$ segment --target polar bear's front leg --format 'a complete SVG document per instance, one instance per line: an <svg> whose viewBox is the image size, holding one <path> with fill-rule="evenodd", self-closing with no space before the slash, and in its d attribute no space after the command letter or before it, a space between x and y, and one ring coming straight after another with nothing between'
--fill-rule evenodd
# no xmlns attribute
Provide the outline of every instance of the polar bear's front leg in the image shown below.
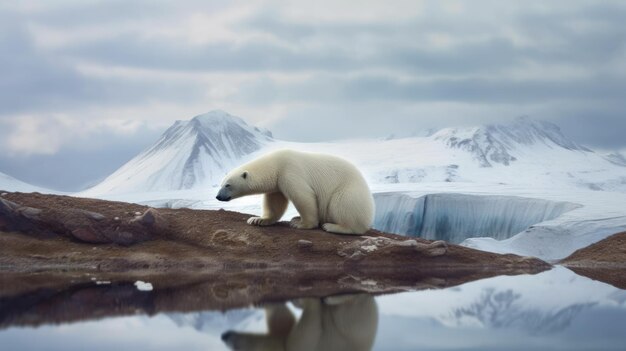
<svg viewBox="0 0 626 351"><path fill-rule="evenodd" d="M288 204L288 200L283 194L279 192L269 193L264 195L263 204L263 215L260 217L250 217L246 222L251 225L264 226L272 225L277 222L282 217L286 210Z"/></svg>

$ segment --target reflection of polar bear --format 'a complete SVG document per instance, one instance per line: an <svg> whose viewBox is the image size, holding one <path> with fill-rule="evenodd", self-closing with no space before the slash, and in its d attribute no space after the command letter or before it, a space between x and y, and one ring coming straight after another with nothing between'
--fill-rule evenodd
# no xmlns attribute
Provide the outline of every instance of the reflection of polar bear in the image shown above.
<svg viewBox="0 0 626 351"><path fill-rule="evenodd" d="M300 299L297 304L304 309L300 318L295 324L295 318L289 309L284 305L271 306L266 308L266 312L268 327L268 334L241 333L229 331L222 335L222 339L232 350L269 351L336 351L345 350L366 351L372 348L377 328L378 316L376 303L373 297L364 294L328 298L324 299L310 298Z"/></svg>
<svg viewBox="0 0 626 351"><path fill-rule="evenodd" d="M271 153L246 164L230 172L225 178L216 199L226 201L242 196L254 194L264 194L263 213L262 217L252 217L247 222L252 225L271 225L277 222L285 212L289 201L293 202L300 215L291 220L292 227L303 229L317 228L321 224L323 229L330 232L346 234L362 234L370 228L374 214L374 202L366 181L356 167L343 159L329 155L307 153L289 150L282 150Z"/></svg>

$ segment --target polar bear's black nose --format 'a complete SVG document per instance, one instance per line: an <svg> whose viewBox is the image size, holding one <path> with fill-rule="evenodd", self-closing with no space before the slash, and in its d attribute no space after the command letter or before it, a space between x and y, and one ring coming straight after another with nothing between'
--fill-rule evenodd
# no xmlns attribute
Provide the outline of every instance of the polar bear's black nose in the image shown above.
<svg viewBox="0 0 626 351"><path fill-rule="evenodd" d="M227 201L231 200L232 196L230 189L226 187L222 187L219 191L216 197L217 200L222 201Z"/></svg>
<svg viewBox="0 0 626 351"><path fill-rule="evenodd" d="M222 201L228 201L232 198L229 196L228 197L220 194L219 193L216 197L217 200Z"/></svg>

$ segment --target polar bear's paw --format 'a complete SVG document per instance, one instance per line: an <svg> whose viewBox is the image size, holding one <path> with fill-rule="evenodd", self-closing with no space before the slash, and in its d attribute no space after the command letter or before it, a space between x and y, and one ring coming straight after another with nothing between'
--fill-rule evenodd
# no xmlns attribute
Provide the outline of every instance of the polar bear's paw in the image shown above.
<svg viewBox="0 0 626 351"><path fill-rule="evenodd" d="M248 225L263 226L268 226L273 224L277 222L268 218L258 217L250 217L247 221Z"/></svg>
<svg viewBox="0 0 626 351"><path fill-rule="evenodd" d="M298 217L293 217L290 222L290 226L293 228L300 229L311 229L316 228L319 226L315 223L307 223L302 221L301 217L297 216Z"/></svg>
<svg viewBox="0 0 626 351"><path fill-rule="evenodd" d="M301 217L297 216L295 217L293 217L290 221L290 226L296 228L301 222Z"/></svg>
<svg viewBox="0 0 626 351"><path fill-rule="evenodd" d="M322 229L326 231L331 233L344 234L357 234L351 229L337 224L331 223L326 223L322 225Z"/></svg>

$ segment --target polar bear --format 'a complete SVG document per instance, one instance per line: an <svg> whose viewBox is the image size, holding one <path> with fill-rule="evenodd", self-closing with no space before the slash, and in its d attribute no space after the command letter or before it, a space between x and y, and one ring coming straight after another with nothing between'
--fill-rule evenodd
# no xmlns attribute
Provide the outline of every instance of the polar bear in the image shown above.
<svg viewBox="0 0 626 351"><path fill-rule="evenodd" d="M292 218L290 223L293 228L310 229L321 226L325 231L343 234L363 234L372 226L374 212L374 201L370 190L364 178L357 168L346 160L330 155L309 153L290 150L279 150L258 158L231 171L224 179L216 198L221 201L227 201L247 195L264 194L262 217L250 217L247 222L251 225L266 226L277 223L285 212L290 200L301 216Z"/></svg>
<svg viewBox="0 0 626 351"><path fill-rule="evenodd" d="M346 350L361 351L370 351L374 343L378 324L378 309L374 298L366 294L351 295L334 296L323 298L303 298L293 302L296 307L302 308L302 313L298 321L289 308L283 304L272 304L265 307L268 334L264 334L226 331L221 338L231 350L252 351L338 351Z"/></svg>

